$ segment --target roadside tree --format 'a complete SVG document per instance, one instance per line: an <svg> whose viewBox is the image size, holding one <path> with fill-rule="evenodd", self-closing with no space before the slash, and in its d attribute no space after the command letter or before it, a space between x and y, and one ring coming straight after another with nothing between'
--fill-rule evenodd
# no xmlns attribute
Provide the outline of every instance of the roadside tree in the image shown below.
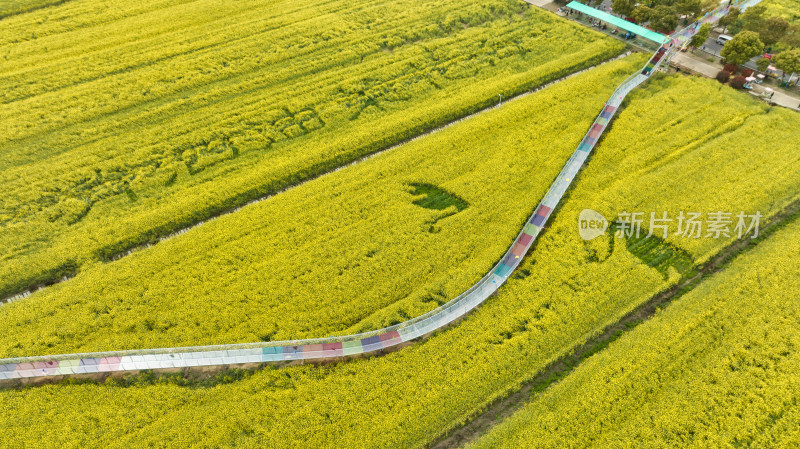
<svg viewBox="0 0 800 449"><path fill-rule="evenodd" d="M737 21L741 13L739 9L735 7L729 8L728 14L720 18L719 25L723 26L723 31L726 32L729 26Z"/></svg>
<svg viewBox="0 0 800 449"><path fill-rule="evenodd" d="M800 48L800 24L796 25L790 25L780 42L790 47L795 48Z"/></svg>
<svg viewBox="0 0 800 449"><path fill-rule="evenodd" d="M678 14L688 16L692 20L696 17L701 13L703 9L703 5L702 0L678 0L674 5L675 8Z"/></svg>
<svg viewBox="0 0 800 449"><path fill-rule="evenodd" d="M613 11L626 17L631 17L636 6L636 2L633 0L613 0L612 5Z"/></svg>
<svg viewBox="0 0 800 449"><path fill-rule="evenodd" d="M756 5L748 8L740 17L743 23L743 29L746 31L752 31L757 32L761 31L764 27L767 19L766 14L767 8L762 5Z"/></svg>
<svg viewBox="0 0 800 449"><path fill-rule="evenodd" d="M779 17L769 17L764 23L764 25L759 32L760 39L767 46L773 45L783 38L786 34L789 28L789 23L786 19Z"/></svg>
<svg viewBox="0 0 800 449"><path fill-rule="evenodd" d="M695 47L699 47L703 45L708 38L710 34L712 27L710 23L704 23L693 37L690 43L691 46Z"/></svg>
<svg viewBox="0 0 800 449"><path fill-rule="evenodd" d="M794 49L790 50L784 51L774 57L773 59L775 66L784 72L784 77L789 74L800 73L800 49Z"/></svg>
<svg viewBox="0 0 800 449"><path fill-rule="evenodd" d="M760 39L758 33L751 31L743 31L735 36L725 44L720 54L729 63L737 65L741 65L762 52L764 48L764 44Z"/></svg>
<svg viewBox="0 0 800 449"><path fill-rule="evenodd" d="M640 23L647 22L651 18L652 9L644 5L638 5L633 11L631 17L636 23Z"/></svg>
<svg viewBox="0 0 800 449"><path fill-rule="evenodd" d="M676 10L672 7L660 5L652 9L650 16L650 26L657 31L662 32L671 32L678 26L678 16Z"/></svg>

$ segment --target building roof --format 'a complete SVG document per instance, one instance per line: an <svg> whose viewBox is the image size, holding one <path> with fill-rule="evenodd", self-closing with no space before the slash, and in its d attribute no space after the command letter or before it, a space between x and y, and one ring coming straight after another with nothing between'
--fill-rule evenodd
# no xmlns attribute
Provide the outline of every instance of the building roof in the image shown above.
<svg viewBox="0 0 800 449"><path fill-rule="evenodd" d="M585 5L576 1L571 1L567 7L578 11L593 17L614 26L625 30L644 38L652 41L658 44L662 44L667 40L666 36L605 12Z"/></svg>

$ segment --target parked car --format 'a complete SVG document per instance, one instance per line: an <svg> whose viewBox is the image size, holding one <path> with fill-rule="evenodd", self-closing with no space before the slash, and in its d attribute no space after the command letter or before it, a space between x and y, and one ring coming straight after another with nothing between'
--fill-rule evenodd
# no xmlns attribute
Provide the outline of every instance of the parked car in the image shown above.
<svg viewBox="0 0 800 449"><path fill-rule="evenodd" d="M722 45L724 46L726 42L732 39L732 36L722 34L717 37L716 42L717 44Z"/></svg>

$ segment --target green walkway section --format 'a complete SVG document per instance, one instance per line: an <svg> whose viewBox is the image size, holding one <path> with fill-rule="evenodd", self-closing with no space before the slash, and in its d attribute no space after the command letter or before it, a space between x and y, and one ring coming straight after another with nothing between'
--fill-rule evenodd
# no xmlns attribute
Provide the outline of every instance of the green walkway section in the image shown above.
<svg viewBox="0 0 800 449"><path fill-rule="evenodd" d="M641 37L659 44L664 43L667 37L659 33L650 30L618 17L612 15L606 12L596 9L575 1L571 1L567 7L588 15L614 26L625 30L635 34Z"/></svg>

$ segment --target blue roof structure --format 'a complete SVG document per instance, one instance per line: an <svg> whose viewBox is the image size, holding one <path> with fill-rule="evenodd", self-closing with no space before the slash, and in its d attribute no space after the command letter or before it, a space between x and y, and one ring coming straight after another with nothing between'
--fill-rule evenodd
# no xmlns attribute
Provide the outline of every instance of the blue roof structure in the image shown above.
<svg viewBox="0 0 800 449"><path fill-rule="evenodd" d="M668 39L666 36L600 10L596 9L575 1L571 1L567 7L578 11L612 25L630 32L648 40L652 41L658 44L662 44Z"/></svg>

